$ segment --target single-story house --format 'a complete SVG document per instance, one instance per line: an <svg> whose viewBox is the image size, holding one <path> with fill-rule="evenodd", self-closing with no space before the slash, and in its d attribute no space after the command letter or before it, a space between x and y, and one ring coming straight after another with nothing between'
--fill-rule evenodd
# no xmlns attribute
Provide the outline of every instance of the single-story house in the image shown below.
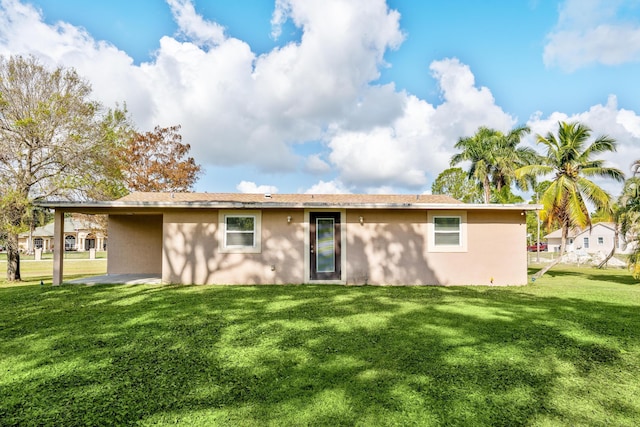
<svg viewBox="0 0 640 427"><path fill-rule="evenodd" d="M600 222L592 225L591 229L587 228L583 229L579 228L574 228L569 231L566 249L566 252L583 252L588 254L592 254L600 252L606 254L610 253L615 244L616 249L616 253L627 254L633 252L633 244L627 244L622 234L615 240L615 224L608 222ZM561 244L562 230L558 229L544 236L548 243L548 251L559 252Z"/></svg>
<svg viewBox="0 0 640 427"><path fill-rule="evenodd" d="M86 251L90 249L95 249L99 251L106 249L107 239L104 233L98 224L77 217L72 216L64 218L64 247L65 251ZM53 250L54 232L54 222L38 227L31 232L26 232L19 234L18 245L20 250L26 252L30 252L34 249L39 248L46 252Z"/></svg>
<svg viewBox="0 0 640 427"><path fill-rule="evenodd" d="M55 242L53 283L62 283L63 258L58 248L63 247L62 217L67 212L108 215L109 254L107 264L107 274L155 274L166 283L197 284L292 284L315 283L405 285L520 285L527 284L526 211L538 209L537 205L465 204L444 195L280 194L187 193L133 193L114 202L44 202L39 205L55 210Z"/></svg>

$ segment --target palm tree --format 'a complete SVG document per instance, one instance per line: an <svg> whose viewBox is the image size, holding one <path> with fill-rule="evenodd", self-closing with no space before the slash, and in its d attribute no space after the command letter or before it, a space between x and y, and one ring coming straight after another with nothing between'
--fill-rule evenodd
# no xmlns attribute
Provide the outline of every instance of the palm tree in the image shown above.
<svg viewBox="0 0 640 427"><path fill-rule="evenodd" d="M545 136L537 135L537 143L546 147L546 153L541 163L521 167L516 172L516 177L520 178L541 176L555 174L551 184L541 196L542 210L541 219L549 224L556 220L562 227L560 254L557 260L537 273L535 277L540 277L560 260L565 251L569 230L574 227L591 227L591 221L587 206L587 202L602 210L610 206L611 196L588 178L595 177L610 178L620 182L624 180L624 173L618 169L605 166L603 160L591 158L596 155L617 150L615 140L606 136L600 136L590 143L591 131L587 126L576 122L572 123L559 122L557 136L550 132Z"/></svg>
<svg viewBox="0 0 640 427"><path fill-rule="evenodd" d="M640 177L635 176L626 180L619 202L618 220L620 228L620 232L628 244L631 243L634 245L633 250L628 260L629 269L631 270L635 278L640 278ZM640 161L636 161L635 164L640 164Z"/></svg>
<svg viewBox="0 0 640 427"><path fill-rule="evenodd" d="M537 154L531 148L518 147L522 136L530 132L529 127L523 126L512 130L506 135L499 131L485 127L480 127L472 137L460 138L454 147L462 151L451 158L451 167L468 160L470 164L468 174L469 178L475 180L483 190L484 198L484 203L490 203L492 185L499 193L504 186L510 186L515 178L515 170L519 167L535 161Z"/></svg>
<svg viewBox="0 0 640 427"><path fill-rule="evenodd" d="M521 126L512 130L506 135L501 132L497 132L496 137L496 146L493 153L494 163L494 169L492 175L492 181L497 191L501 192L503 187L510 187L513 181L520 188L527 189L528 184L535 185L535 179L529 179L529 182L516 179L515 175L515 171L519 168L526 165L537 163L541 158L536 151L529 147L519 147L522 137L531 132L528 126Z"/></svg>

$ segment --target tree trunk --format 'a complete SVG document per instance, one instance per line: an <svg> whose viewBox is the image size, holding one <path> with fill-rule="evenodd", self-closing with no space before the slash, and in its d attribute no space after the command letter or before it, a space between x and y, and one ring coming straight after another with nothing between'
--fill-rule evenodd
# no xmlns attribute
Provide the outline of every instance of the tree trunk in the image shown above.
<svg viewBox="0 0 640 427"><path fill-rule="evenodd" d="M568 237L569 227L567 226L563 226L562 231L560 250L558 258L554 261L542 269L532 276L532 281L534 281L541 277L552 268L558 264L562 258L565 252L566 248L566 242Z"/></svg>
<svg viewBox="0 0 640 427"><path fill-rule="evenodd" d="M18 234L9 233L7 240L7 281L21 281L20 264L20 256L18 244Z"/></svg>
<svg viewBox="0 0 640 427"><path fill-rule="evenodd" d="M614 241L612 249L605 259L597 266L598 269L602 269L606 267L606 265L609 261L614 256L616 249L616 245L618 241L619 237L618 228L617 224L615 225L614 236Z"/></svg>
<svg viewBox="0 0 640 427"><path fill-rule="evenodd" d="M490 204L491 190L489 179L488 180L488 176L484 178L483 182L484 196L485 204Z"/></svg>

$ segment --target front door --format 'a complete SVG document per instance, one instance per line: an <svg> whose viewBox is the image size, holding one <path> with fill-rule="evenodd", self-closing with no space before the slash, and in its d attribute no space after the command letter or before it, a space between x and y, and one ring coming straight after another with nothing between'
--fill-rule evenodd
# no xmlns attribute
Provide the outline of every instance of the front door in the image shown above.
<svg viewBox="0 0 640 427"><path fill-rule="evenodd" d="M341 280L341 252L340 229L340 212L315 212L310 214L310 275L311 280Z"/></svg>

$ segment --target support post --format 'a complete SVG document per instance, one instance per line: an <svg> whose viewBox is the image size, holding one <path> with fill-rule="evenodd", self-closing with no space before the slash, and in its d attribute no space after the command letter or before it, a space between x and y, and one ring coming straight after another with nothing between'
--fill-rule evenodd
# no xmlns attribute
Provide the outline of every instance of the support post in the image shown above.
<svg viewBox="0 0 640 427"><path fill-rule="evenodd" d="M53 278L52 283L54 286L61 285L63 281L63 271L64 245L64 212L55 209L54 216L54 233L53 242L54 246L53 255Z"/></svg>

